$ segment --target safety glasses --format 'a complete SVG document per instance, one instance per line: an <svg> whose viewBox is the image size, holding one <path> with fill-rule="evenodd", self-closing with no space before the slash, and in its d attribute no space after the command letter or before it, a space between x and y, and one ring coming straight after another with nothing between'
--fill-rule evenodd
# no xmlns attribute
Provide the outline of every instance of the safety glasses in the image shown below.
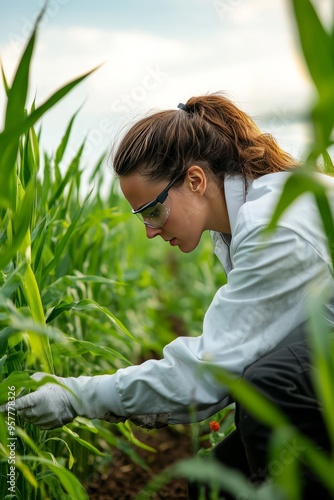
<svg viewBox="0 0 334 500"><path fill-rule="evenodd" d="M170 189L179 177L175 177L166 187L155 199L135 210L132 210L132 213L138 216L143 223L147 226L153 228L161 228L166 222L170 213L170 207L166 206L165 202L167 198L169 189Z"/></svg>

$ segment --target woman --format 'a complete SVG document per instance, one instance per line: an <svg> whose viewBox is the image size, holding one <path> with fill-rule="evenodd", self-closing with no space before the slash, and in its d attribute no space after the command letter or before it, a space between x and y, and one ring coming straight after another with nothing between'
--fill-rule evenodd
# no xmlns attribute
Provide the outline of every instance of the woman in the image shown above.
<svg viewBox="0 0 334 500"><path fill-rule="evenodd" d="M249 380L288 415L291 421L323 447L328 447L327 435L322 422L321 411L309 381L311 369L303 325L308 320L307 299L312 288L319 285L333 290L331 262L326 239L312 198L306 194L297 200L281 219L275 232L265 240L263 233L284 185L296 163L293 158L281 149L270 135L262 134L250 117L221 94L189 98L186 105L180 104L179 109L159 112L140 120L126 133L115 154L114 167L122 190L134 213L144 221L147 238L160 237L183 252L190 252L196 248L204 231L211 231L215 251L227 273L227 284L218 290L204 318L202 336L178 338L166 347L161 360L150 360L140 365L120 370L114 375L60 379L76 396L54 384L46 384L33 393L17 400L17 409L22 417L44 428L53 428L69 422L77 415L114 421L130 420L149 429L171 423L184 423L207 418L231 402L227 389L200 368L205 362L226 369ZM237 403L236 420L237 430L219 445L214 455L225 464L242 469L252 480L261 481L266 477L268 464L267 447L270 433ZM329 301L325 308L327 319L334 325L334 307ZM323 176L330 186L334 187L333 179ZM42 378L44 374L36 374L34 378Z"/></svg>

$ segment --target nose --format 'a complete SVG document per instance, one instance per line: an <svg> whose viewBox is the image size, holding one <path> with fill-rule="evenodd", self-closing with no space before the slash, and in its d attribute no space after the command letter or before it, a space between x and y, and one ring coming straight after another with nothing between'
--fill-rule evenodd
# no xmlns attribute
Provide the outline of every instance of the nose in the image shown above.
<svg viewBox="0 0 334 500"><path fill-rule="evenodd" d="M162 230L161 228L153 228L145 225L146 233L147 238L151 239L161 234Z"/></svg>

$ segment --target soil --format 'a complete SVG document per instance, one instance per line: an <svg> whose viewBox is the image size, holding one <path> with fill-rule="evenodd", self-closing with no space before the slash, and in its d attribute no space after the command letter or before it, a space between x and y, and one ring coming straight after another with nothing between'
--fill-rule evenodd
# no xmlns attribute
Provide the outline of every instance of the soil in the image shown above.
<svg viewBox="0 0 334 500"><path fill-rule="evenodd" d="M147 431L140 429L136 430L135 435L143 442L156 449L158 453L153 453L139 448L135 450L139 456L143 458L150 467L150 471L145 470L135 463L118 449L113 449L113 461L107 473L98 477L90 483L87 489L90 500L131 500L135 498L146 484L157 474L161 472L180 459L194 456L193 446L190 431L187 427L181 432L174 430L173 425L159 430ZM164 499L173 500L187 500L187 483L185 479L174 479L163 487L157 492L151 495L149 499L156 500Z"/></svg>

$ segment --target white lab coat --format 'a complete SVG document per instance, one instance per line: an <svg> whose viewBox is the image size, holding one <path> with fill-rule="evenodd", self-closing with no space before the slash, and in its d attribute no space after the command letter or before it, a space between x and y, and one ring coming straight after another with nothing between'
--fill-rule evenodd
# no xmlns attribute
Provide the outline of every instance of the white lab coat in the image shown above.
<svg viewBox="0 0 334 500"><path fill-rule="evenodd" d="M131 418L142 426L154 427L164 423L185 423L193 420L195 407L197 420L207 418L228 404L228 390L214 381L211 374L198 369L207 362L240 375L247 366L272 349L290 332L308 319L307 300L313 288L319 285L333 290L333 278L327 242L313 197L307 194L299 198L281 219L274 234L265 241L263 232L289 173L282 172L266 175L248 184L247 191L243 180L237 176L225 178L225 194L232 235L212 234L215 252L225 269L228 283L218 290L204 317L202 336L194 337L179 337L164 348L162 360L149 360L140 365L121 369L111 378L110 390L113 411L117 415ZM334 301L328 301L326 317L334 324ZM334 194L334 179L319 174L321 179L328 184Z"/></svg>

